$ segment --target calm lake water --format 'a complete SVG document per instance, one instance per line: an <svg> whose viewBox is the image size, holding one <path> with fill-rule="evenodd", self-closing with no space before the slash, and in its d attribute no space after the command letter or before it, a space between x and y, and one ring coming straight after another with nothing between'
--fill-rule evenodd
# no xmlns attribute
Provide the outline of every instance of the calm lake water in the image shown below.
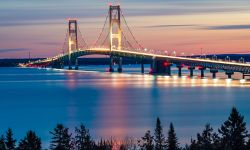
<svg viewBox="0 0 250 150"><path fill-rule="evenodd" d="M162 122L165 135L167 132L169 123L173 122L181 144L189 143L191 138L196 136L196 133L201 131L206 123L211 123L215 130L226 120L232 107L236 106L243 115L248 123L248 129L250 129L250 87L248 82L243 83L241 80L229 80L221 79L217 80L207 79L190 79L186 77L181 78L144 75L139 74L139 65L134 69L129 66L124 67L125 73L122 74L105 72L106 66L88 66L80 69L89 71L67 71L47 69L17 68L0 68L0 112L1 116L0 133L4 133L8 127L13 128L14 134L17 139L22 138L28 129L35 130L42 139L44 149L48 146L51 137L49 133L58 123L62 123L72 130L81 123L85 124L90 130L92 136L96 139L113 137L122 138L129 136L138 138L144 135L147 129L153 131L157 117L159 116Z"/></svg>

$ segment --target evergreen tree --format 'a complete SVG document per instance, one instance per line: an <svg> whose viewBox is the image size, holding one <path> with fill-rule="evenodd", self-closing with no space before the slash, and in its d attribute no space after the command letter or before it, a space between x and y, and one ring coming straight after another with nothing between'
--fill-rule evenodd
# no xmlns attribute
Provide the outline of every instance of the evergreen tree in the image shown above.
<svg viewBox="0 0 250 150"><path fill-rule="evenodd" d="M247 143L246 146L246 150L250 150L250 138L249 138Z"/></svg>
<svg viewBox="0 0 250 150"><path fill-rule="evenodd" d="M248 138L248 132L246 129L246 124L244 121L244 117L240 115L236 108L234 107L233 107L230 115L227 121L224 122L224 123L218 131L222 136L222 141L223 149L230 150L242 150L245 148L246 140L247 136Z"/></svg>
<svg viewBox="0 0 250 150"><path fill-rule="evenodd" d="M102 139L101 139L99 143L95 145L95 146L94 150L112 150L113 148L113 141L112 140L110 141L106 140L108 141L106 141Z"/></svg>
<svg viewBox="0 0 250 150"><path fill-rule="evenodd" d="M139 144L138 144L141 150L153 150L154 146L153 139L154 141L154 137L152 136L151 135L150 131L149 130L145 133L144 138L143 136L139 142L138 140Z"/></svg>
<svg viewBox="0 0 250 150"><path fill-rule="evenodd" d="M76 128L75 131L76 134L75 138L76 148L78 150L88 150L93 149L94 143L91 139L91 138L88 128L87 130L83 124L82 125L81 123L80 128Z"/></svg>
<svg viewBox="0 0 250 150"><path fill-rule="evenodd" d="M213 128L209 125L211 124L207 124L206 123L205 128L201 134L199 132L197 135L197 140L195 140L191 139L191 144L188 148L191 150L221 150L221 144L220 139L217 134L218 133L213 132Z"/></svg>
<svg viewBox="0 0 250 150"><path fill-rule="evenodd" d="M168 134L167 145L167 149L170 150L178 150L179 149L178 140L175 132L174 127L172 123L170 123L170 126Z"/></svg>
<svg viewBox="0 0 250 150"><path fill-rule="evenodd" d="M21 140L19 144L18 150L41 150L41 139L36 135L34 131L28 131L25 137L23 137L25 138Z"/></svg>
<svg viewBox="0 0 250 150"><path fill-rule="evenodd" d="M69 134L68 128L65 128L62 124L58 124L50 134L52 134L52 140L50 145L50 149L53 150L71 150L73 147L71 141L71 134Z"/></svg>
<svg viewBox="0 0 250 150"><path fill-rule="evenodd" d="M206 150L212 150L217 149L219 148L219 144L220 142L217 134L213 132L213 129L210 124L206 124L205 127L205 128L202 133L203 134L198 133L197 136L197 144L199 148L199 149Z"/></svg>
<svg viewBox="0 0 250 150"><path fill-rule="evenodd" d="M0 150L6 150L5 140L3 134L0 139Z"/></svg>
<svg viewBox="0 0 250 150"><path fill-rule="evenodd" d="M186 145L186 150L199 150L199 147L196 140L193 140L191 137L191 142L190 146Z"/></svg>
<svg viewBox="0 0 250 150"><path fill-rule="evenodd" d="M13 134L12 129L9 128L6 133L5 145L6 145L7 150L14 150L16 145L16 140L13 138Z"/></svg>
<svg viewBox="0 0 250 150"><path fill-rule="evenodd" d="M166 145L165 142L165 138L163 134L163 131L160 120L161 119L157 118L156 126L154 136L155 134L154 138L155 144L155 149L160 150L161 150L165 149Z"/></svg>

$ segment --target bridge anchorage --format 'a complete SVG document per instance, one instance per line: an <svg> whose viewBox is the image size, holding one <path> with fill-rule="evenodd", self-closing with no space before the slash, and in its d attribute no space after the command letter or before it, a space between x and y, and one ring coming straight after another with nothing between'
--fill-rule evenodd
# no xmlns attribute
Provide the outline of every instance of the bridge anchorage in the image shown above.
<svg viewBox="0 0 250 150"><path fill-rule="evenodd" d="M97 39L92 46L88 46L81 33L76 19L69 19L68 23L68 27L65 40L62 49L63 53L59 54L59 55L41 60L30 62L26 64L21 64L21 66L30 67L43 67L50 66L53 68L64 68L64 65L68 65L68 69L72 69L72 66L75 65L75 69L78 69L78 58L82 56L96 54L110 56L109 71L114 73L115 69L114 62L118 64L117 72L122 72L122 60L125 58L133 59L141 63L141 73L144 73L144 63L151 61L150 74L158 74L171 76L171 68L175 65L178 69L178 76L182 77L182 70L185 66L190 72L190 77L194 77L194 70L196 69L200 70L200 77L205 78L205 70L209 69L213 76L213 78L216 78L216 74L220 71L224 71L228 78L232 78L232 75L236 72L243 73L242 78L245 79L245 77L250 76L250 64L245 63L245 61L242 57L239 61L233 61L228 57L223 60L218 60L215 55L211 59L207 58L189 58L176 56L176 53L173 55L165 51L149 50L144 48L138 41L133 34L127 23L121 8L118 4L117 6L110 5L109 8L104 25Z"/></svg>

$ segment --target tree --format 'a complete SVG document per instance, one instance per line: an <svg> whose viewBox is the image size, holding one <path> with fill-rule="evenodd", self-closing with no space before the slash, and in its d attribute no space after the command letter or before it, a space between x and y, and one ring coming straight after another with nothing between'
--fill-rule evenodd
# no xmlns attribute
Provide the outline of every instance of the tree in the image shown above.
<svg viewBox="0 0 250 150"><path fill-rule="evenodd" d="M5 140L3 134L0 139L0 150L6 150Z"/></svg>
<svg viewBox="0 0 250 150"><path fill-rule="evenodd" d="M80 128L75 128L75 132L76 134L75 138L76 142L75 140L76 148L78 150L88 150L93 149L94 143L92 140L88 129L87 130L83 124L82 125L81 123Z"/></svg>
<svg viewBox="0 0 250 150"><path fill-rule="evenodd" d="M16 140L13 138L13 134L12 129L9 128L6 133L5 145L6 145L7 150L14 150L16 145Z"/></svg>
<svg viewBox="0 0 250 150"><path fill-rule="evenodd" d="M150 131L148 130L142 138L141 136L141 140L138 141L138 146L139 146L141 150L153 150L154 146L153 139L154 141L154 137L152 136L151 135Z"/></svg>
<svg viewBox="0 0 250 150"><path fill-rule="evenodd" d="M197 135L197 140L198 141L194 140L191 142L191 146L189 146L193 149L211 150L215 150L220 149L220 140L217 134L213 132L213 129L210 124L206 124L205 127L205 128L201 134L199 132Z"/></svg>
<svg viewBox="0 0 250 150"><path fill-rule="evenodd" d="M168 132L167 147L168 150L178 150L179 149L179 145L177 137L175 132L174 127L172 123L170 123L170 127Z"/></svg>
<svg viewBox="0 0 250 150"><path fill-rule="evenodd" d="M246 145L246 150L250 150L250 138L249 138Z"/></svg>
<svg viewBox="0 0 250 150"><path fill-rule="evenodd" d="M166 147L165 142L165 138L163 134L163 131L160 120L161 119L157 118L156 126L154 136L155 134L154 138L155 144L155 149L160 150L162 150Z"/></svg>
<svg viewBox="0 0 250 150"><path fill-rule="evenodd" d="M113 144L114 146L112 138L109 142L109 140L105 140L101 139L95 146L94 150L112 150L113 148Z"/></svg>
<svg viewBox="0 0 250 150"><path fill-rule="evenodd" d="M34 131L28 131L25 137L23 137L25 138L21 140L19 144L18 150L41 150L41 140L36 134Z"/></svg>
<svg viewBox="0 0 250 150"><path fill-rule="evenodd" d="M223 147L223 149L230 150L241 150L245 148L246 140L246 139L248 136L248 132L246 129L246 124L244 121L244 117L239 113L235 107L233 107L230 115L227 121L224 122L224 123L218 131L222 135L222 139L221 139Z"/></svg>
<svg viewBox="0 0 250 150"><path fill-rule="evenodd" d="M71 141L71 134L69 134L68 129L69 128L65 128L62 124L58 124L50 134L52 134L52 140L50 145L50 149L53 150L69 150L73 148Z"/></svg>

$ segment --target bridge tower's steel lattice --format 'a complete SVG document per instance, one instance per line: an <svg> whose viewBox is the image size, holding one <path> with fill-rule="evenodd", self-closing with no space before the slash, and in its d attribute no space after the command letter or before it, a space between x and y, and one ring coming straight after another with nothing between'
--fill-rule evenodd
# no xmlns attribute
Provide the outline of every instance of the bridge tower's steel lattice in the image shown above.
<svg viewBox="0 0 250 150"><path fill-rule="evenodd" d="M73 50L78 50L76 51L80 50L78 48L78 38L77 33L78 35L78 29L77 20L75 19L69 19L68 26L68 61L69 69L72 69L71 64L71 54Z"/></svg>
<svg viewBox="0 0 250 150"><path fill-rule="evenodd" d="M109 13L109 35L110 40L109 44L111 53L110 58L110 72L113 72L114 70L113 65L113 61L112 50L114 49L121 50L122 48L122 36L121 19L121 10L120 5L115 6L111 5L110 4ZM120 57L118 72L119 71L120 72L122 71L121 66L122 61ZM117 46L116 44L117 42Z"/></svg>
<svg viewBox="0 0 250 150"><path fill-rule="evenodd" d="M113 48L115 48L119 50L121 50L122 46L122 37L121 20L121 12L120 5L114 6L110 5L109 12L109 23L110 27L109 25L110 35L109 33L110 37L110 50L112 51ZM117 42L117 46L115 45L114 44L116 38ZM116 25L116 29L115 27Z"/></svg>

